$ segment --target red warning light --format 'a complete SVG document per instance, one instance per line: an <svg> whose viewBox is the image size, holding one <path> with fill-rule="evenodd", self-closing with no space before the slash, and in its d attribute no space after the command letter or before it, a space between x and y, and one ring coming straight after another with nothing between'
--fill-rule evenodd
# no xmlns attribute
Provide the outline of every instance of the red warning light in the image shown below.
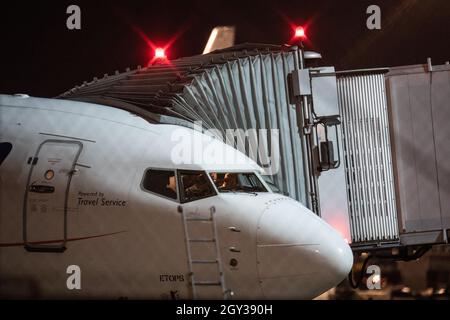
<svg viewBox="0 0 450 320"><path fill-rule="evenodd" d="M157 48L155 49L154 58L157 59L165 59L167 58L165 53L165 49L163 48Z"/></svg>
<svg viewBox="0 0 450 320"><path fill-rule="evenodd" d="M299 26L295 28L295 35L294 37L299 39L302 40L306 39L306 35L305 30L302 26Z"/></svg>

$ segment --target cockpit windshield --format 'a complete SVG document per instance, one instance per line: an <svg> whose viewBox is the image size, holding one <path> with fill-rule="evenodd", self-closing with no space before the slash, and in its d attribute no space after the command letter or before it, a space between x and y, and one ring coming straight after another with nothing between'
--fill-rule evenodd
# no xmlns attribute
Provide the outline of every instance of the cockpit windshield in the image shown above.
<svg viewBox="0 0 450 320"><path fill-rule="evenodd" d="M189 202L201 199L212 196L216 194L211 183L208 178L207 174L202 171L179 171L179 175L181 188L181 202Z"/></svg>
<svg viewBox="0 0 450 320"><path fill-rule="evenodd" d="M211 177L220 193L227 192L245 192L249 193L262 192L267 192L267 190L263 184L255 173L245 173L225 172L221 173L217 172L212 172L214 173L210 173Z"/></svg>

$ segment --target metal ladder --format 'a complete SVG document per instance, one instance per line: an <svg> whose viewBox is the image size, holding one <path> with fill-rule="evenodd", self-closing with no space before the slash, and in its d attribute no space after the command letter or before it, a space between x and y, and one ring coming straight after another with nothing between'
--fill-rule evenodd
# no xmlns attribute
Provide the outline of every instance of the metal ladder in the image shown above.
<svg viewBox="0 0 450 320"><path fill-rule="evenodd" d="M192 295L193 299L197 299L197 291L198 287L209 286L216 286L221 288L223 297L224 299L228 299L231 295L231 291L226 289L225 281L220 256L220 252L218 240L217 226L214 218L215 214L215 206L210 207L209 217L188 217L180 205L179 210L182 213L184 229L186 246L188 261L190 281L192 289ZM194 265L198 265L201 264L216 264L219 274L219 278L211 280L204 280L200 281L196 279L194 272ZM198 243L209 243L214 245L215 259L192 259L192 245ZM191 224L200 223L210 223L212 228L212 238L191 238L189 231L189 221Z"/></svg>

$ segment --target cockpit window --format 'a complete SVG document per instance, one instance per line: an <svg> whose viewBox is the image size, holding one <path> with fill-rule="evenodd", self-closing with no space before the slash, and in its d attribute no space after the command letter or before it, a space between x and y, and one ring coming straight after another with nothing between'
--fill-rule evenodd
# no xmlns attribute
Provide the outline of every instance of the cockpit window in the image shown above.
<svg viewBox="0 0 450 320"><path fill-rule="evenodd" d="M264 177L263 175L263 180L268 184L272 192L277 193L283 193L280 189L274 182L270 176L266 175Z"/></svg>
<svg viewBox="0 0 450 320"><path fill-rule="evenodd" d="M201 171L179 171L180 184L181 196L181 202L189 202L212 196L216 194L206 173Z"/></svg>
<svg viewBox="0 0 450 320"><path fill-rule="evenodd" d="M175 173L174 171L164 170L158 170L150 169L146 171L146 173L143 182L143 188L149 191L163 196L172 199L177 200L177 185Z"/></svg>
<svg viewBox="0 0 450 320"><path fill-rule="evenodd" d="M267 192L267 190L263 184L255 173L211 173L211 176L216 186L220 192Z"/></svg>
<svg viewBox="0 0 450 320"><path fill-rule="evenodd" d="M12 144L8 142L1 142L0 145L0 165L1 165L3 161L4 161L11 151L12 149Z"/></svg>

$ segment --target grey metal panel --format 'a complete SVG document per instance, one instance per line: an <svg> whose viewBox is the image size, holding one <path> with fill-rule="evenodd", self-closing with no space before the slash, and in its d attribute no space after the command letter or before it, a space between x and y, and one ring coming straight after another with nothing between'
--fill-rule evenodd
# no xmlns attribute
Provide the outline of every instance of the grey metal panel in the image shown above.
<svg viewBox="0 0 450 320"><path fill-rule="evenodd" d="M441 243L445 242L442 231L430 231L426 232L422 232L406 233L400 235L401 239L401 244L404 245L415 245L432 244Z"/></svg>
<svg viewBox="0 0 450 320"><path fill-rule="evenodd" d="M395 81L388 80L389 99L391 116L390 118L392 130L394 158L395 164L396 188L398 199L398 211L400 215L400 219L402 231L406 231L405 227L406 223L405 218L408 216L417 218L418 214L414 208L419 208L419 199L415 196L411 196L412 187L416 188L415 193L417 193L417 185L415 172L414 155L413 149L409 147L412 143L413 133L411 120L405 121L402 116L402 113L394 112L393 105L409 105L409 90L407 84L408 81L407 76L398 76ZM403 143L399 144L396 140L400 139ZM411 119L411 112L406 113Z"/></svg>
<svg viewBox="0 0 450 320"><path fill-rule="evenodd" d="M415 184L404 186L407 188L405 192L409 194L405 201L414 196L418 197L418 207L412 208L409 212L413 212L417 215L412 219L405 220L405 229L408 231L419 231L430 230L440 228L439 194L437 184L437 176L434 145L433 144L433 139L432 116L430 102L429 74L418 74L413 77L408 75L407 83L409 88L408 93L409 100L407 104L400 106L395 112L392 104L393 112L401 113L401 123L394 129L398 136L395 140L406 147L411 149L409 155L413 161L412 166L414 168ZM403 132L402 124L410 121L411 131L407 132ZM411 161L403 158L401 161ZM408 118L404 119L405 114Z"/></svg>
<svg viewBox="0 0 450 320"><path fill-rule="evenodd" d="M342 125L338 125L338 138L334 129L329 129L329 140L334 142L336 153L338 140L340 145L340 152L338 156L341 161L340 167L332 170L320 172L317 179L319 192L320 214L322 218L333 226L348 241L352 241L351 230L347 191L345 173L346 169L342 160L344 156L342 145L343 137ZM338 100L336 78L333 67L311 68L312 79L312 93L313 107L317 116L322 116L339 115L339 105ZM318 134L321 141L325 139L323 130L319 130Z"/></svg>
<svg viewBox="0 0 450 320"><path fill-rule="evenodd" d="M386 75L391 112L392 128L398 199L403 233L424 232L449 228L450 216L450 147L448 143L450 115L449 103L450 99L450 66L439 66L433 67L434 72L429 72L425 66L414 66L394 68Z"/></svg>
<svg viewBox="0 0 450 320"><path fill-rule="evenodd" d="M450 229L450 144L449 142L450 136L450 68L448 65L447 70L442 72L434 72L431 79L432 85L432 94L431 98L433 117L434 138L436 149L436 158L438 178L439 195L442 225L443 228Z"/></svg>
<svg viewBox="0 0 450 320"><path fill-rule="evenodd" d="M354 243L372 241L395 241L399 239L393 177L387 108L384 81L384 74L369 73L338 76L337 83L339 104L342 120L344 143L344 154L350 214L351 234Z"/></svg>
<svg viewBox="0 0 450 320"><path fill-rule="evenodd" d="M321 68L316 68L311 71L313 74L328 73L332 73L327 76L312 77L311 81L313 98L314 102L314 109L317 114L323 116L335 115L339 114L339 109L337 101L337 89L336 78L334 74L331 74L335 71L333 67L325 67Z"/></svg>

